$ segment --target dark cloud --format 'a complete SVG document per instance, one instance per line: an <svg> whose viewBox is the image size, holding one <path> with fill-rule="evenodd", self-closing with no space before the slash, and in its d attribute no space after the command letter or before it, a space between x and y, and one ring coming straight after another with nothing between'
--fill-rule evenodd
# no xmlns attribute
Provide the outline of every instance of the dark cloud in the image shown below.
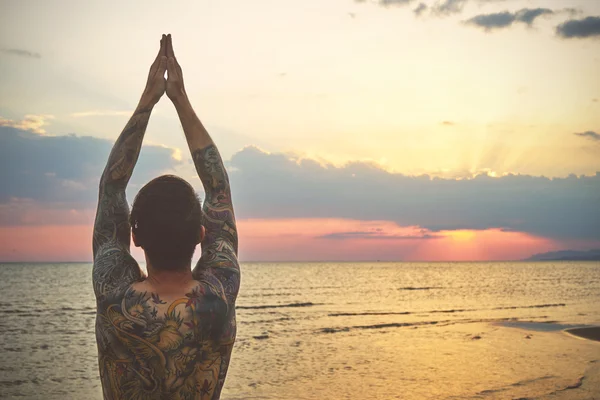
<svg viewBox="0 0 600 400"><path fill-rule="evenodd" d="M577 38L600 37L600 17L590 16L585 18L577 20L570 20L561 24L556 27L556 34L561 37L566 38Z"/></svg>
<svg viewBox="0 0 600 400"><path fill-rule="evenodd" d="M537 17L544 15L553 15L554 11L546 8L537 8L535 9L522 9L516 13L516 20L531 25Z"/></svg>
<svg viewBox="0 0 600 400"><path fill-rule="evenodd" d="M268 154L250 146L235 154L230 161L232 186L237 215L241 218L343 218L363 220L391 220L402 226L418 226L431 231L443 230L500 228L556 238L577 238L600 239L600 172L591 177L546 178L521 175L510 175L498 178L481 175L469 180L440 179L427 176L408 176L390 173L368 163L355 162L342 167L323 165L311 160L293 160L282 154Z"/></svg>
<svg viewBox="0 0 600 400"><path fill-rule="evenodd" d="M70 135L66 136L43 136L12 127L0 126L0 157L3 166L0 170L0 204L6 204L13 198L23 198L42 203L66 203L84 208L90 205L94 206L97 199L98 182L113 144L112 141L90 137ZM131 181L133 185L142 184L157 176L163 171L170 170L180 162L172 158L172 149L157 146L144 146Z"/></svg>
<svg viewBox="0 0 600 400"><path fill-rule="evenodd" d="M268 154L254 147L248 147L236 153L228 163L238 218L343 218L367 221L392 221L401 226L421 227L423 231L414 235L423 238L440 230L500 228L506 230L521 231L548 237L600 239L600 172L591 177L546 178L521 175L510 175L499 178L480 175L473 179L457 180L395 174L368 163L354 162L341 167L305 159L293 159L281 153ZM0 157L3 166L0 170L0 225L24 223L10 210L34 210L49 207L85 212L96 205L98 181L113 143L109 140L76 136L43 136L12 127L0 127ZM141 185L154 177L182 165L171 157L171 149L156 146L144 146L128 192L130 201ZM386 233L364 230L363 236L384 240ZM360 235L346 231L345 236ZM579 135L592 138L590 133Z"/></svg>
<svg viewBox="0 0 600 400"><path fill-rule="evenodd" d="M431 9L432 14L439 16L446 16L459 13L461 12L467 0L440 0L433 5Z"/></svg>
<svg viewBox="0 0 600 400"><path fill-rule="evenodd" d="M486 14L478 15L464 22L467 24L474 25L488 31L508 27L517 22L522 22L531 27L535 19L541 16L554 14L554 11L546 8L538 8L534 9L522 9L514 13L506 11L497 13Z"/></svg>
<svg viewBox="0 0 600 400"><path fill-rule="evenodd" d="M575 133L574 134L581 137L585 137L595 141L600 141L600 134L592 131L585 131L587 132Z"/></svg>
<svg viewBox="0 0 600 400"><path fill-rule="evenodd" d="M551 15L561 13L566 13L573 16L581 12L574 8L566 8L559 10L553 10L546 8L537 8L531 9L525 8L513 13L508 11L495 13L478 15L464 22L471 24L490 30L509 26L516 22L521 22L531 27L537 18L544 15ZM427 11L434 16L443 17L461 13L467 3L473 0L438 0L430 6L421 1L413 11L416 17L424 15ZM371 0L371 2L384 7L395 5L404 6L413 2L415 0ZM507 0L474 0L479 3L502 3ZM354 0L358 3L364 3L368 0Z"/></svg>
<svg viewBox="0 0 600 400"><path fill-rule="evenodd" d="M22 56L20 57L37 58L37 59L41 58L41 54L34 52L29 51L20 49L0 49L0 52L11 55Z"/></svg>
<svg viewBox="0 0 600 400"><path fill-rule="evenodd" d="M473 25L484 28L484 30L488 31L499 28L507 27L511 25L515 20L515 15L507 11L504 12L478 15L464 22Z"/></svg>

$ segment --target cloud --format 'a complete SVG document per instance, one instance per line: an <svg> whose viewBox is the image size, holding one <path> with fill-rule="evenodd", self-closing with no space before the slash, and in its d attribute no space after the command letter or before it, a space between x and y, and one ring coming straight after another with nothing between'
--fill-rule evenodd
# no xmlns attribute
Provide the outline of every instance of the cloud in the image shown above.
<svg viewBox="0 0 600 400"><path fill-rule="evenodd" d="M464 23L469 24L484 28L487 31L494 29L506 27L511 25L515 20L515 15L507 11L503 12L490 14L484 14L473 17Z"/></svg>
<svg viewBox="0 0 600 400"><path fill-rule="evenodd" d="M54 119L54 116L47 114L40 115L36 115L28 114L30 115L25 115L24 119L20 121L5 119L0 116L0 127L10 127L25 130L42 135L46 133L45 129L43 127L47 124L47 120Z"/></svg>
<svg viewBox="0 0 600 400"><path fill-rule="evenodd" d="M515 22L521 22L531 27L537 18L544 15L551 15L561 13L566 13L573 16L581 12L574 8L566 8L559 10L553 10L546 8L537 8L531 9L525 8L513 13L508 11L495 13L478 15L464 22L481 27L488 31L494 29L506 27L511 25ZM416 17L422 17L428 10L430 15L440 17L444 17L461 13L468 2L473 1L483 4L486 3L502 3L507 0L437 0L431 6L421 1L413 11ZM369 2L385 7L393 5L404 6L413 2L413 0L372 0ZM358 3L366 3L368 0L354 0Z"/></svg>
<svg viewBox="0 0 600 400"><path fill-rule="evenodd" d="M359 239L380 240L390 240L394 241L399 240L422 240L443 238L444 236L440 234L433 233L427 230L417 226L410 226L402 227L390 222L386 223L385 222L369 221L358 229L333 229L333 233L331 230L327 233L316 236L317 239L326 239L343 240L348 239L355 240Z"/></svg>
<svg viewBox="0 0 600 400"><path fill-rule="evenodd" d="M413 11L417 17L422 15L426 10L427 12L428 6L424 3L419 3L419 4Z"/></svg>
<svg viewBox="0 0 600 400"><path fill-rule="evenodd" d="M534 21L539 17L545 15L550 15L554 14L554 11L546 8L537 8L535 9L522 9L513 13L507 11L496 13L478 15L469 19L464 23L482 28L486 31L503 28L511 26L515 22L522 22L529 26L532 26Z"/></svg>
<svg viewBox="0 0 600 400"><path fill-rule="evenodd" d="M526 233L555 239L600 239L600 175L549 179L524 175L509 175L497 178L481 174L472 179L444 179L427 176L408 176L387 171L372 163L353 162L340 166L282 153L267 153L255 147L248 147L236 153L227 162L237 216L241 219L341 219L361 221L388 221L402 228L379 231L377 226L350 226L335 230L338 238L359 236L379 240L406 238L420 240L447 230L482 230L493 228ZM0 127L0 159L9 167L0 169L0 225L41 224L49 220L81 223L92 216L97 199L98 182L113 142L108 140L82 136L41 136L25 130L11 127ZM173 149L145 143L128 191L130 201L141 185L158 175L171 172L185 164L173 157ZM577 136L593 137L588 133Z"/></svg>
<svg viewBox="0 0 600 400"><path fill-rule="evenodd" d="M538 8L534 9L523 9L517 12L516 16L516 20L527 24L531 26L535 19L543 15L552 15L555 11L545 8Z"/></svg>
<svg viewBox="0 0 600 400"><path fill-rule="evenodd" d="M564 12L572 16L579 15L577 14L582 14L582 10L581 9L570 7L572 8L564 8L563 11Z"/></svg>
<svg viewBox="0 0 600 400"><path fill-rule="evenodd" d="M437 2L432 6L431 10L432 14L439 16L447 16L455 14L462 12L462 10L467 0L442 0Z"/></svg>
<svg viewBox="0 0 600 400"><path fill-rule="evenodd" d="M553 238L578 238L599 239L600 234L600 172L590 177L547 178L522 175L511 175L495 178L485 175L463 180L432 178L426 175L408 176L388 172L372 164L355 161L342 167L321 163L308 159L294 158L278 153L266 153L254 147L248 147L234 155L229 163L236 214L241 218L344 218L358 220L390 220L401 226L418 226L433 232L447 230L499 228Z"/></svg>
<svg viewBox="0 0 600 400"><path fill-rule="evenodd" d="M133 111L125 111L105 110L91 110L93 111L77 112L69 115L76 118L84 117L97 116L131 116L133 113Z"/></svg>
<svg viewBox="0 0 600 400"><path fill-rule="evenodd" d="M374 0L375 3L379 5L384 7L395 6L404 6L409 4L414 0ZM365 0L355 0L355 2L360 3L364 3L367 1Z"/></svg>
<svg viewBox="0 0 600 400"><path fill-rule="evenodd" d="M40 59L41 58L41 54L21 49L0 49L0 52L11 55L19 56L23 57Z"/></svg>
<svg viewBox="0 0 600 400"><path fill-rule="evenodd" d="M364 239L387 240L417 240L438 239L444 237L441 235L430 234L416 235L388 235L382 234L378 232L362 231L352 231L348 232L337 232L323 235L316 237L322 239L334 239L338 240L351 239Z"/></svg>
<svg viewBox="0 0 600 400"><path fill-rule="evenodd" d="M455 123L451 121L446 121L448 120L444 121L440 124L447 126L451 126L455 125Z"/></svg>
<svg viewBox="0 0 600 400"><path fill-rule="evenodd" d="M25 129L9 126L0 126L0 158L6 167L0 168L0 204L12 206L0 208L0 226L10 220L12 225L21 219L16 211L32 213L31 209L42 208L84 210L95 207L99 180L114 141L84 136L41 136ZM176 150L167 147L147 144L143 147L128 190L130 201L133 197L130 193L151 179L174 168L182 163L175 158ZM40 216L38 223L44 221Z"/></svg>
<svg viewBox="0 0 600 400"><path fill-rule="evenodd" d="M569 20L561 24L556 27L556 34L563 38L577 38L600 37L600 17L590 16L585 18L577 20Z"/></svg>
<svg viewBox="0 0 600 400"><path fill-rule="evenodd" d="M379 0L379 4L383 6L403 6L408 4L414 0Z"/></svg>
<svg viewBox="0 0 600 400"><path fill-rule="evenodd" d="M600 141L600 134L592 131L585 131L587 132L575 133L573 134L581 137L585 137L595 141Z"/></svg>
<svg viewBox="0 0 600 400"><path fill-rule="evenodd" d="M62 204L40 202L32 199L11 197L5 202L0 202L0 228L4 226L24 226L47 225L83 225L90 224L94 221L95 211L95 204L79 205L75 209L76 204L72 204L60 203Z"/></svg>

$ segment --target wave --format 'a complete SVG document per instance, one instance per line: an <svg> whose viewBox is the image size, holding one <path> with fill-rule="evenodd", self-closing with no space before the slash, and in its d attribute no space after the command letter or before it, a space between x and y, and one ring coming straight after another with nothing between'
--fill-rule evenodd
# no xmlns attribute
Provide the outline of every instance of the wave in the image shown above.
<svg viewBox="0 0 600 400"><path fill-rule="evenodd" d="M318 305L322 305L322 303L318 303L306 302L304 303L293 303L277 305L268 305L246 306L236 306L236 309L262 309L281 308L304 307L309 307Z"/></svg>
<svg viewBox="0 0 600 400"><path fill-rule="evenodd" d="M242 324L265 324L277 322L287 321L294 320L294 318L286 317L280 317L282 318L278 318L267 320L249 320L251 321L243 320L239 322Z"/></svg>
<svg viewBox="0 0 600 400"><path fill-rule="evenodd" d="M31 381L22 380L14 379L16 380L6 381L0 381L0 387L6 387L17 386L29 383Z"/></svg>
<svg viewBox="0 0 600 400"><path fill-rule="evenodd" d="M330 333L347 332L351 330L364 329L376 329L395 328L416 326L423 325L434 325L438 324L442 322L448 322L446 321L426 321L428 322L404 323L389 323L369 325L362 325L345 327L333 328L329 327L327 328L323 328L319 331L322 333Z"/></svg>
<svg viewBox="0 0 600 400"><path fill-rule="evenodd" d="M478 311L487 310L485 309L450 309L446 310L438 310L426 311L423 313L452 313L463 312L474 311Z"/></svg>
<svg viewBox="0 0 600 400"><path fill-rule="evenodd" d="M253 336L254 339L259 340L264 340L269 338L269 336L270 335L267 334L263 335Z"/></svg>
<svg viewBox="0 0 600 400"><path fill-rule="evenodd" d="M400 287L402 288L398 288L398 290L424 290L441 289L446 289L443 287Z"/></svg>
<svg viewBox="0 0 600 400"><path fill-rule="evenodd" d="M340 312L342 313L331 313L327 315L330 316L352 316L373 315L405 315L414 314L411 312L367 312L351 313L353 312L346 313Z"/></svg>
<svg viewBox="0 0 600 400"><path fill-rule="evenodd" d="M322 289L341 289L345 288L344 286L334 285L326 285L322 286L310 286L308 287L296 286L260 287L252 288L245 289L244 293L258 291L262 292L266 291L289 290L306 291L307 289L311 290Z"/></svg>
<svg viewBox="0 0 600 400"><path fill-rule="evenodd" d="M513 321L519 320L516 318L492 318L488 319L474 319L452 320L430 321L390 323L375 324L369 325L360 325L331 328L333 327L321 328L317 333L330 333L347 332L353 330L378 329L412 327L432 325L444 326L453 325L461 323L473 323L490 322Z"/></svg>
<svg viewBox="0 0 600 400"><path fill-rule="evenodd" d="M341 316L357 316L380 315L402 315L421 314L444 313L442 314L456 313L480 311L500 310L511 309L523 309L538 308L561 307L565 307L566 303L557 303L555 304L547 304L523 306L508 306L477 309L473 308L459 309L431 310L427 311L412 311L390 312L341 312L328 314L328 316L336 317Z"/></svg>
<svg viewBox="0 0 600 400"><path fill-rule="evenodd" d="M555 304L543 304L539 305L521 306L510 306L498 307L490 308L490 310L509 309L537 308L558 307L563 307L567 305L564 303L557 303Z"/></svg>
<svg viewBox="0 0 600 400"><path fill-rule="evenodd" d="M501 388L483 390L477 393L477 395L482 395L495 394L499 392L503 392L509 390L510 387L518 387L523 386L543 380L553 379L557 377L553 375L546 375L540 377L521 381L511 384L506 387L499 387Z"/></svg>
<svg viewBox="0 0 600 400"><path fill-rule="evenodd" d="M0 380L0 388L8 388L15 387L23 385L28 385L32 383L38 385L48 380L59 383L61 383L64 381L79 381L81 380L88 381L96 378L94 378L83 376L75 376L71 377L57 378L55 377L46 379L34 378L26 380L19 379L7 380Z"/></svg>
<svg viewBox="0 0 600 400"><path fill-rule="evenodd" d="M75 309L77 308L67 307L62 307L58 309L64 311L72 311L89 310L96 310L96 307L86 307Z"/></svg>
<svg viewBox="0 0 600 400"><path fill-rule="evenodd" d="M0 310L0 314L14 314L18 315L31 316L34 314L41 314L52 313L65 314L64 311L71 311L78 312L86 314L96 312L96 307L84 307L80 308L66 307L60 307L56 308L35 309L33 308L25 310L21 309L10 309Z"/></svg>
<svg viewBox="0 0 600 400"><path fill-rule="evenodd" d="M247 298L262 297L275 297L288 296L292 296L302 294L299 292L295 293L287 292L264 293L260 293L249 294L245 294L245 296L243 296Z"/></svg>

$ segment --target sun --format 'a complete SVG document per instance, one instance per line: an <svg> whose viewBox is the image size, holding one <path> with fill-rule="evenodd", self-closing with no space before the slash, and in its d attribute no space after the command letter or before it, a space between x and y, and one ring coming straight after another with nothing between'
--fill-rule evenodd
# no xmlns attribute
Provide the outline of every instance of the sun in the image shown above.
<svg viewBox="0 0 600 400"><path fill-rule="evenodd" d="M448 232L448 236L455 241L461 242L465 242L470 241L475 238L476 234L476 232L471 230L458 230L454 231Z"/></svg>

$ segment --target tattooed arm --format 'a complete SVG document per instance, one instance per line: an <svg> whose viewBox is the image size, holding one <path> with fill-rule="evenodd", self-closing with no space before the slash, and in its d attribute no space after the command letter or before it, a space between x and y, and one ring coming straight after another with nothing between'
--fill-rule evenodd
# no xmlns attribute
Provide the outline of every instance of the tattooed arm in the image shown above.
<svg viewBox="0 0 600 400"><path fill-rule="evenodd" d="M107 164L100 180L98 206L93 235L93 253L94 257L93 284L96 297L100 299L110 292L128 285L142 277L139 267L129 253L130 239L129 209L126 198L125 190L137 160L152 109L164 92L166 83L164 77L166 66L165 45L166 38L163 34L160 50L150 69L147 84L136 110L117 140L110 154Z"/></svg>
<svg viewBox="0 0 600 400"><path fill-rule="evenodd" d="M204 187L205 199L203 206L206 235L201 244L202 255L193 272L194 278L201 281L209 281L214 278L222 285L227 304L227 313L224 327L219 340L221 356L217 386L211 399L219 399L226 376L236 333L235 301L240 287L240 272L237 258L238 246L238 238L228 176L219 153L213 141L195 113L188 99L183 83L182 70L174 55L170 35L167 38L168 76L166 93L173 102L178 113L196 169Z"/></svg>
<svg viewBox="0 0 600 400"><path fill-rule="evenodd" d="M197 172L203 184L206 196L203 207L206 231L206 236L202 243L202 256L194 271L194 277L201 276L203 272L211 272L220 280L224 288L229 305L233 307L239 288L239 267L237 259L238 245L238 238L228 176L220 155L213 141L191 106L183 84L182 70L174 55L170 34L167 38L167 52L168 60L167 64L168 76L166 93L173 102L178 113Z"/></svg>
<svg viewBox="0 0 600 400"><path fill-rule="evenodd" d="M203 207L206 236L201 244L202 250L202 256L194 270L194 277L201 275L205 270L212 273L221 281L229 304L234 305L239 288L239 267L237 258L238 248L238 239L234 211L231 199L231 192L228 176L219 153L215 145L194 112L186 99L176 106L185 132L196 170L203 184L205 195Z"/></svg>

